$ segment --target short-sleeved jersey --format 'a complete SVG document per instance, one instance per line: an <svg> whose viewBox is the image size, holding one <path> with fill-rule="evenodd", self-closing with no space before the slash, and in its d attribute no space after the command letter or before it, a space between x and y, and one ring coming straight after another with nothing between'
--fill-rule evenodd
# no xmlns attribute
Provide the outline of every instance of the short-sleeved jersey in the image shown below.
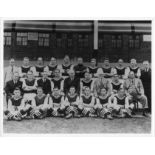
<svg viewBox="0 0 155 155"><path fill-rule="evenodd" d="M88 82L86 82L86 81L82 79L81 81L83 85L83 87L87 87L91 88L91 83L92 85L93 80L91 80Z"/></svg>
<svg viewBox="0 0 155 155"><path fill-rule="evenodd" d="M17 107L21 105L22 97L18 99L11 98L11 101L13 106L17 106Z"/></svg>
<svg viewBox="0 0 155 155"><path fill-rule="evenodd" d="M107 68L102 67L103 72L106 73L111 73L111 67Z"/></svg>
<svg viewBox="0 0 155 155"><path fill-rule="evenodd" d="M112 83L112 88L113 90L117 90L118 91L121 87L122 84L120 83L116 84L112 82L111 85Z"/></svg>
<svg viewBox="0 0 155 155"><path fill-rule="evenodd" d="M61 95L57 97L56 97L52 95L51 94L51 98L53 102L53 103L60 104L61 104L62 95L61 97Z"/></svg>
<svg viewBox="0 0 155 155"><path fill-rule="evenodd" d="M130 71L133 71L135 75L136 73L137 75L137 72L139 68L140 67L133 68L129 67Z"/></svg>
<svg viewBox="0 0 155 155"><path fill-rule="evenodd" d="M66 98L67 98L69 103L71 103L76 102L78 95L76 94L73 96L72 96L69 94L67 94Z"/></svg>
<svg viewBox="0 0 155 155"><path fill-rule="evenodd" d="M99 67L93 67L95 68L89 67L88 66L89 73L93 75L92 76L93 78L95 73L96 75L98 68Z"/></svg>
<svg viewBox="0 0 155 155"><path fill-rule="evenodd" d="M125 68L121 68L115 67L116 71L117 71L117 75L121 75L119 76L125 75L125 69L127 68L123 67Z"/></svg>
<svg viewBox="0 0 155 155"><path fill-rule="evenodd" d="M63 63L62 66L63 71L64 69L64 73L62 73L62 76L69 76L68 71L69 70L71 69L72 64L71 64L67 66L66 67Z"/></svg>
<svg viewBox="0 0 155 155"><path fill-rule="evenodd" d="M83 95L81 96L82 98L82 100L84 104L90 104L92 100L92 95L88 98Z"/></svg>
<svg viewBox="0 0 155 155"><path fill-rule="evenodd" d="M41 74L44 70L44 66L35 66L36 70L36 72L39 72L39 76L41 76Z"/></svg>
<svg viewBox="0 0 155 155"><path fill-rule="evenodd" d="M54 71L57 69L58 65L53 66L49 66L48 64L49 71L53 71L52 72L50 76L52 79L54 76Z"/></svg>
<svg viewBox="0 0 155 155"><path fill-rule="evenodd" d="M102 98L100 95L98 98L101 105L107 104L109 99L109 96L106 96L106 98Z"/></svg>
<svg viewBox="0 0 155 155"><path fill-rule="evenodd" d="M126 96L125 96L122 98L121 99L117 96L115 96L117 101L117 105L125 106L125 104Z"/></svg>
<svg viewBox="0 0 155 155"><path fill-rule="evenodd" d="M28 86L34 86L35 84L35 79L34 79L31 81L30 81L26 79L25 80L25 84ZM36 93L36 90L24 90L24 93Z"/></svg>
<svg viewBox="0 0 155 155"><path fill-rule="evenodd" d="M27 67L21 66L21 69L22 73L26 73L30 70L31 66Z"/></svg>
<svg viewBox="0 0 155 155"><path fill-rule="evenodd" d="M46 97L45 95L41 98L40 98L37 96L35 96L36 106L38 106L43 105Z"/></svg>

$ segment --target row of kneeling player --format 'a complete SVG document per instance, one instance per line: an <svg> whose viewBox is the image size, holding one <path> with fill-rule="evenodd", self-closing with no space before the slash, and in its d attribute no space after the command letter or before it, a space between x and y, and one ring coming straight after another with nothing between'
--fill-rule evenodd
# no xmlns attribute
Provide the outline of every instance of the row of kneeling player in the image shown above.
<svg viewBox="0 0 155 155"><path fill-rule="evenodd" d="M119 117L132 117L132 111L134 107L134 104L130 102L130 101L129 97L125 95L125 91L121 88L115 96L108 96L105 88L102 89L100 94L98 97L94 97L91 93L90 87L86 87L84 94L80 96L76 93L75 88L76 87L71 87L68 94L65 96L61 95L61 94L58 88L54 88L54 90L52 94L51 95L47 95L43 94L43 91L41 87L37 87L37 94L34 98L30 100L27 98L22 98L21 95L20 89L16 88L14 91L14 96L8 100L8 106L4 113L8 120L13 120L32 119L37 118L39 119L47 117L63 117L67 118L78 117L98 117L112 119L116 116Z"/></svg>

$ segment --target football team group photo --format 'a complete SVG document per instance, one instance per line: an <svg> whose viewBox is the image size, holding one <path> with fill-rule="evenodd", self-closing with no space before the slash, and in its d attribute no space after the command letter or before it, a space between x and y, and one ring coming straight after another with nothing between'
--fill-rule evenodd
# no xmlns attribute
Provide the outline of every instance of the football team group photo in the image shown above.
<svg viewBox="0 0 155 155"><path fill-rule="evenodd" d="M3 133L24 133L33 134L37 133L41 134L64 133L123 133L151 133L151 118L152 114L151 89L151 21L133 21L103 21L77 20L66 20L58 21L50 20L46 21L30 20L8 20L4 22L4 76L3 109Z"/></svg>

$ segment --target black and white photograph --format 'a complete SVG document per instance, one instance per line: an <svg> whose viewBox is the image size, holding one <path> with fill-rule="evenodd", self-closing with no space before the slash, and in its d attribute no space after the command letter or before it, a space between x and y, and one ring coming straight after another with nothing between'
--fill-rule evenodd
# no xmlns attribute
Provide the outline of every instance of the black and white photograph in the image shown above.
<svg viewBox="0 0 155 155"><path fill-rule="evenodd" d="M152 74L151 60L152 60L151 52L152 36L152 21L147 19L143 20L95 20L59 20L17 20L3 20L3 73L3 133L6 134L97 134L151 134L152 118L151 86Z"/></svg>

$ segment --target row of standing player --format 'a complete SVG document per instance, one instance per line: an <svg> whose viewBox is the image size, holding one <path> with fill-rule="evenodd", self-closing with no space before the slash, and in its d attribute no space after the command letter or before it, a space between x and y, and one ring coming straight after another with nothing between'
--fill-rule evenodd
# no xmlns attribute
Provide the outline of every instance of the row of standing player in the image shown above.
<svg viewBox="0 0 155 155"><path fill-rule="evenodd" d="M69 56L65 56L64 60L62 65L58 65L57 62L56 58L52 57L50 62L49 65L45 66L44 67L43 60L40 56L37 60L37 64L33 66L30 65L29 58L27 57L26 56L23 60L23 65L20 67L15 66L15 61L14 59L10 59L10 64L9 66L5 68L4 79L4 81L5 83L10 80L12 76L11 73L15 72L15 71L19 72L20 77L25 77L28 71L31 70L33 73L35 77L41 77L41 73L44 71L47 71L50 78L53 78L54 76L54 70L58 68L60 71L63 77L69 76L68 75L68 71L72 69L74 69L75 73L76 73L76 77L83 78L86 71L89 71L92 75L92 77L97 77L99 73L99 72L103 71L105 75L105 77L109 78L113 76L114 74L118 74L121 78L127 78L130 71L133 71L138 79L141 75L141 70L137 65L137 63L135 59L131 59L131 65L127 67L125 67L122 59L119 59L118 61L118 65L112 67L107 58L103 63L103 66L99 67L96 64L96 59L91 59L90 67L89 65L88 67L83 64L83 60L81 57L77 59L77 65L73 65L71 64Z"/></svg>

